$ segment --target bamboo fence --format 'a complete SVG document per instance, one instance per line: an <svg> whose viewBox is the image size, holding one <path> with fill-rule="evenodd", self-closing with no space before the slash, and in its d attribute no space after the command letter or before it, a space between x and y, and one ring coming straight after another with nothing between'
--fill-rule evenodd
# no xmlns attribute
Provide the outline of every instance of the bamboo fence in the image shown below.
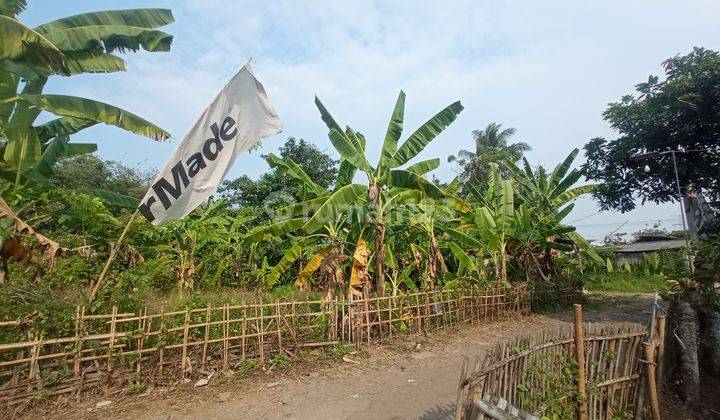
<svg viewBox="0 0 720 420"><path fill-rule="evenodd" d="M522 410L533 411L540 417L546 411L541 407L529 407L528 394L543 398L551 393L551 389L564 385L557 380L563 369L574 369L575 383L571 383L568 403L577 404L577 418L602 419L631 418L636 411L649 418L655 418L657 407L657 392L653 384L648 393L651 401L649 407L643 406L641 379L644 370L643 365L647 364L647 371L652 373L650 383L656 384L655 371L655 356L652 349L664 342L663 334L649 345L647 328L638 324L622 323L582 323L581 311L575 325L569 325L555 329L546 329L536 334L518 338L513 341L498 345L474 363L474 371L467 372L464 364L458 391L458 406L456 418L481 418L477 403L494 399L506 402ZM638 411L636 405L642 405Z"/></svg>
<svg viewBox="0 0 720 420"><path fill-rule="evenodd" d="M291 356L300 349L351 343L358 347L371 342L391 338L395 335L430 331L465 322L490 321L517 314L525 314L529 309L527 286L523 284L510 288L491 288L483 290L428 291L399 296L371 297L352 301L324 300L282 301L247 303L170 311L161 309L159 313L122 313L114 306L110 314L87 314L85 307L77 307L74 323L74 334L63 337L49 337L37 332L31 323L20 321L0 321L0 328L9 328L26 338L22 341L0 344L0 404L13 404L33 397L77 393L87 390L96 390L108 385L128 384L141 378L186 378L239 367L247 361L271 362L276 355Z"/></svg>

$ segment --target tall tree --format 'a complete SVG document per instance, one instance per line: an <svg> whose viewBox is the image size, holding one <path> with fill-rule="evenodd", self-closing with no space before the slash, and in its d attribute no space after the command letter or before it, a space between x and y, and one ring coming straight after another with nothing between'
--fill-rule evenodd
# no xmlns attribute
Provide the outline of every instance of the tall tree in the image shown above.
<svg viewBox="0 0 720 420"><path fill-rule="evenodd" d="M274 162L275 154L262 155L270 163L272 170L262 175L256 180L245 175L222 183L219 192L231 205L242 206L260 206L269 198L284 194L298 200L302 198L300 192L301 187L295 182L290 181L289 176L283 172L281 167L276 166ZM324 188L329 188L335 182L338 172L338 162L329 155L304 139L289 137L285 143L279 150L280 158L285 159L291 159L318 185Z"/></svg>
<svg viewBox="0 0 720 420"><path fill-rule="evenodd" d="M619 134L617 139L609 141L603 138L594 138L584 146L587 160L583 167L587 177L604 183L594 192L594 196L603 209L614 209L626 212L635 208L637 196L644 202L666 203L677 199L677 189L671 154L655 155L648 159L638 159L633 156L675 149L679 179L682 189L689 187L702 190L715 209L720 209L720 53L695 47L689 55L673 57L663 62L665 81L656 76L650 76L647 82L636 85L636 93L624 96L619 102L611 103L602 115ZM649 166L649 171L645 171L645 165Z"/></svg>
<svg viewBox="0 0 720 420"><path fill-rule="evenodd" d="M507 128L503 129L501 124L492 122L482 130L473 130L472 135L475 145L475 151L460 150L457 155L448 156L448 162L456 162L460 168L459 179L464 182L469 182L479 185L484 185L490 181L492 172L491 165L509 161L514 163L520 160L525 152L533 149L525 142L510 143L511 138L516 134L516 128ZM503 177L508 177L509 175L504 167L500 165L500 172Z"/></svg>

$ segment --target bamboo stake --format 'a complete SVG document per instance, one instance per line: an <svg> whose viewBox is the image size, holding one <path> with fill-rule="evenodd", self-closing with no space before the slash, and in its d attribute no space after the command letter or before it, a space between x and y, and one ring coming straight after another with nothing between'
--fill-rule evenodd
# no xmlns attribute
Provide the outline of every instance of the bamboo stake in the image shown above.
<svg viewBox="0 0 720 420"><path fill-rule="evenodd" d="M223 310L223 322L224 320L223 328L223 369L228 369L228 357L229 343L228 339L229 335L229 316L230 318L229 304L225 302Z"/></svg>
<svg viewBox="0 0 720 420"><path fill-rule="evenodd" d="M260 356L261 362L264 362L264 315L263 306L259 307L260 313L259 322L260 320L259 338L258 336L259 344ZM256 315L257 313L257 307L256 309Z"/></svg>
<svg viewBox="0 0 720 420"><path fill-rule="evenodd" d="M186 374L187 356L187 348L189 328L189 309L190 308L186 307L184 320L183 331L182 357L181 363L181 367L183 378Z"/></svg>
<svg viewBox="0 0 720 420"><path fill-rule="evenodd" d="M205 322L205 329L203 349L201 366L202 370L206 370L206 361L208 345L208 341L210 336L210 325L211 307L211 303L208 303L206 307Z"/></svg>
<svg viewBox="0 0 720 420"><path fill-rule="evenodd" d="M242 315L241 336L241 346L242 356L241 360L244 362L246 358L246 339L247 317L247 308L243 299Z"/></svg>
<svg viewBox="0 0 720 420"><path fill-rule="evenodd" d="M112 315L110 323L110 333L108 350L107 363L107 370L109 373L112 369L112 356L114 345L115 340L116 324L117 306L113 306L112 311Z"/></svg>
<svg viewBox="0 0 720 420"><path fill-rule="evenodd" d="M467 366L469 361L467 356L463 356L463 359L461 369L460 379L458 387L458 391L456 401L455 420L462 420L463 404L463 395L464 383L466 375Z"/></svg>
<svg viewBox="0 0 720 420"><path fill-rule="evenodd" d="M574 304L574 314L575 321L574 325L575 347L578 366L578 416L579 420L588 420L588 410L586 396L585 363L584 344L584 330L582 316L582 306L579 304Z"/></svg>
<svg viewBox="0 0 720 420"><path fill-rule="evenodd" d="M80 316L81 310L80 305L76 306L75 327L74 355L73 372L76 377L80 372L79 361L80 349L79 345L80 341Z"/></svg>
<svg viewBox="0 0 720 420"><path fill-rule="evenodd" d="M93 302L97 292L102 284L107 273L112 263L116 256L118 250L123 240L128 232L130 227L132 223L139 214L140 213L136 210L131 216L128 222L124 228L120 236L116 242L114 246L111 247L110 253L102 270L92 290L89 301Z"/></svg>
<svg viewBox="0 0 720 420"><path fill-rule="evenodd" d="M164 340L165 330L165 304L163 301L161 304L160 327L159 334L163 335ZM162 377L163 375L163 370L164 348L164 343L159 350L159 376Z"/></svg>
<svg viewBox="0 0 720 420"><path fill-rule="evenodd" d="M281 321L280 306L278 302L277 301L275 305L276 313L276 320L278 344L278 349L281 354L283 351L282 337L281 326L280 319Z"/></svg>
<svg viewBox="0 0 720 420"><path fill-rule="evenodd" d="M662 393L663 385L664 364L665 346L666 322L666 316L667 315L663 314L658 317L657 324L658 330L658 334L657 341L658 339L657 354L656 356L657 360L657 388L659 393Z"/></svg>
<svg viewBox="0 0 720 420"><path fill-rule="evenodd" d="M649 401L653 420L660 420L660 415L656 381L655 345L655 342L644 342L642 343L646 358L647 386Z"/></svg>
<svg viewBox="0 0 720 420"><path fill-rule="evenodd" d="M147 324L147 309L146 307L141 311L142 317L138 321L138 330L140 334L136 342L137 344L137 352L138 358L136 364L136 372L139 374L141 371L141 363L144 340L145 335L146 331L145 331Z"/></svg>

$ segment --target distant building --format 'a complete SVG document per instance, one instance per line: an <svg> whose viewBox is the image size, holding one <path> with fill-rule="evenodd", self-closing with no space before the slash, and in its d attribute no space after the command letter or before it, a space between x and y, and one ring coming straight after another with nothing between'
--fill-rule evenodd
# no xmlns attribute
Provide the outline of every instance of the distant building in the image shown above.
<svg viewBox="0 0 720 420"><path fill-rule="evenodd" d="M641 264L643 261L643 255L663 250L672 249L677 249L685 247L685 239L668 236L661 236L642 236L636 240L630 243L605 246L598 248L607 249L613 249L616 253L616 264L620 265L626 262L630 264Z"/></svg>

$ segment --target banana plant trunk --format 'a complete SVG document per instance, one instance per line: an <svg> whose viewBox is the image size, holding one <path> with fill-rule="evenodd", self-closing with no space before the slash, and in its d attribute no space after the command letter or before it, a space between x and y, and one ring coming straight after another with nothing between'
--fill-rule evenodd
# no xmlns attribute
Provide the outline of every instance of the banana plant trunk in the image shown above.
<svg viewBox="0 0 720 420"><path fill-rule="evenodd" d="M385 292L385 251L384 247L385 231L385 227L382 223L378 223L376 227L375 235L377 251L376 252L376 266L375 289L376 293L380 296L384 296Z"/></svg>

